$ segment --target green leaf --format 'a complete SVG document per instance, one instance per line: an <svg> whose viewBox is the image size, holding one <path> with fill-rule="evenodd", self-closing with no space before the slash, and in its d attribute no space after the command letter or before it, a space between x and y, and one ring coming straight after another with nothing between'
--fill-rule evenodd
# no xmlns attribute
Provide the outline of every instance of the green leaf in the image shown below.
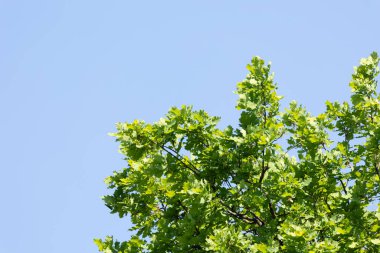
<svg viewBox="0 0 380 253"><path fill-rule="evenodd" d="M166 191L166 196L170 198L174 197L176 193L174 192L176 191L168 191L167 193Z"/></svg>

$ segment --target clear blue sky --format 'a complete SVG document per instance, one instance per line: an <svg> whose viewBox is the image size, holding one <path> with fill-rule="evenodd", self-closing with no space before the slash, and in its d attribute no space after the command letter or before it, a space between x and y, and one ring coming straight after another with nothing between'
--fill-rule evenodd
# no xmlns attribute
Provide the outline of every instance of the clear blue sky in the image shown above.
<svg viewBox="0 0 380 253"><path fill-rule="evenodd" d="M172 105L192 104L197 108L204 108L212 114L222 116L222 126L229 124L236 125L238 115L234 108L236 97L233 93L236 83L245 77L245 66L254 54L272 61L280 93L286 96L284 103L296 99L314 113L324 110L324 100L343 100L349 97L348 82L354 65L373 50L380 52L380 0L348 1L225 1L221 0L185 1L69 0L65 1L37 0L0 0L0 187L1 194L0 223L0 252L13 253L25 252L38 253L98 252L91 239L112 234L122 241L129 236L129 221L110 214L99 197L108 193L102 179L125 165L114 141L107 133L114 131L114 123L139 118L149 122L158 120Z"/></svg>

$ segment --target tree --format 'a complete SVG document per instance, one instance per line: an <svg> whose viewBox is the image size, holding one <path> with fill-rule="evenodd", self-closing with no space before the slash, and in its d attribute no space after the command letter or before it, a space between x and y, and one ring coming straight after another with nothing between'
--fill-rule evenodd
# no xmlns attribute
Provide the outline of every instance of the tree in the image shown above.
<svg viewBox="0 0 380 253"><path fill-rule="evenodd" d="M105 180L113 194L103 198L107 206L121 217L129 215L134 226L130 229L137 232L128 242L117 242L111 237L94 240L101 252L292 252L380 252L380 207L378 203L380 195L380 96L376 93L379 57L373 52L370 57L361 60L359 66L355 68L350 85L352 93L350 103L326 102L326 111L314 117L303 107L292 101L284 111L280 113L280 96L276 93L277 87L268 64L258 57L253 58L247 68L249 72L245 80L237 84L238 103L236 108L241 111L238 129L230 126L223 130L216 128L219 118L211 116L202 110L196 111L190 106L171 108L167 115L156 123L150 124L136 120L131 123L117 123L117 132L113 134L120 143L120 149L128 165Z"/></svg>

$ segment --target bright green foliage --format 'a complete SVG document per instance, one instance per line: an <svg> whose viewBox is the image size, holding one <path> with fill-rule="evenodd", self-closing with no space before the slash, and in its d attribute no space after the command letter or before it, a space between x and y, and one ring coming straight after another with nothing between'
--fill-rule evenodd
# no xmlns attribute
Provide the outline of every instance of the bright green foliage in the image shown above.
<svg viewBox="0 0 380 253"><path fill-rule="evenodd" d="M128 242L118 243L108 236L104 241L95 239L100 251L109 253L142 252L374 252L380 252L380 207L378 203L380 196L380 109L379 96L376 92L379 58L375 52L370 57L361 60L360 66L355 69L350 86L352 90L351 103L327 102L326 112L314 117L294 101L283 113L279 111L280 96L276 93L277 86L274 82L270 67L262 59L255 57L247 68L249 72L245 80L237 85L238 102L237 109L241 110L240 125L236 129L230 126L223 130L216 128L219 118L210 116L205 111L195 111L189 106L171 109L165 117L153 124L137 121L117 124L117 131L114 135L127 162L127 167L105 179L109 187L114 190L113 195L103 197L107 206L121 217L129 215L134 226L130 229L137 232Z"/></svg>

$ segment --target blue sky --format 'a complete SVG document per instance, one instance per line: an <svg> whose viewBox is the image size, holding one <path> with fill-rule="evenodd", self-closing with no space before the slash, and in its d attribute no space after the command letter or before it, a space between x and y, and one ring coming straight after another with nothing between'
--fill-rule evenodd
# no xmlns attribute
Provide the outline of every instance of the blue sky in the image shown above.
<svg viewBox="0 0 380 253"><path fill-rule="evenodd" d="M110 214L99 197L108 193L102 179L125 166L114 139L106 134L115 130L115 122L143 119L149 122L156 121L173 105L193 104L195 108L203 108L213 115L222 115L221 126L237 123L238 114L234 108L236 97L233 93L236 83L245 77L245 66L254 54L272 62L281 95L285 95L284 104L294 99L306 106L313 114L324 110L324 100L343 100L349 97L348 83L354 65L373 51L380 51L379 15L380 2L376 0L348 1L212 1L193 1L59 0L0 0L0 155L1 197L0 220L0 252L14 253L23 252L37 253L98 252L91 239L112 234L121 241L129 236L129 221Z"/></svg>

